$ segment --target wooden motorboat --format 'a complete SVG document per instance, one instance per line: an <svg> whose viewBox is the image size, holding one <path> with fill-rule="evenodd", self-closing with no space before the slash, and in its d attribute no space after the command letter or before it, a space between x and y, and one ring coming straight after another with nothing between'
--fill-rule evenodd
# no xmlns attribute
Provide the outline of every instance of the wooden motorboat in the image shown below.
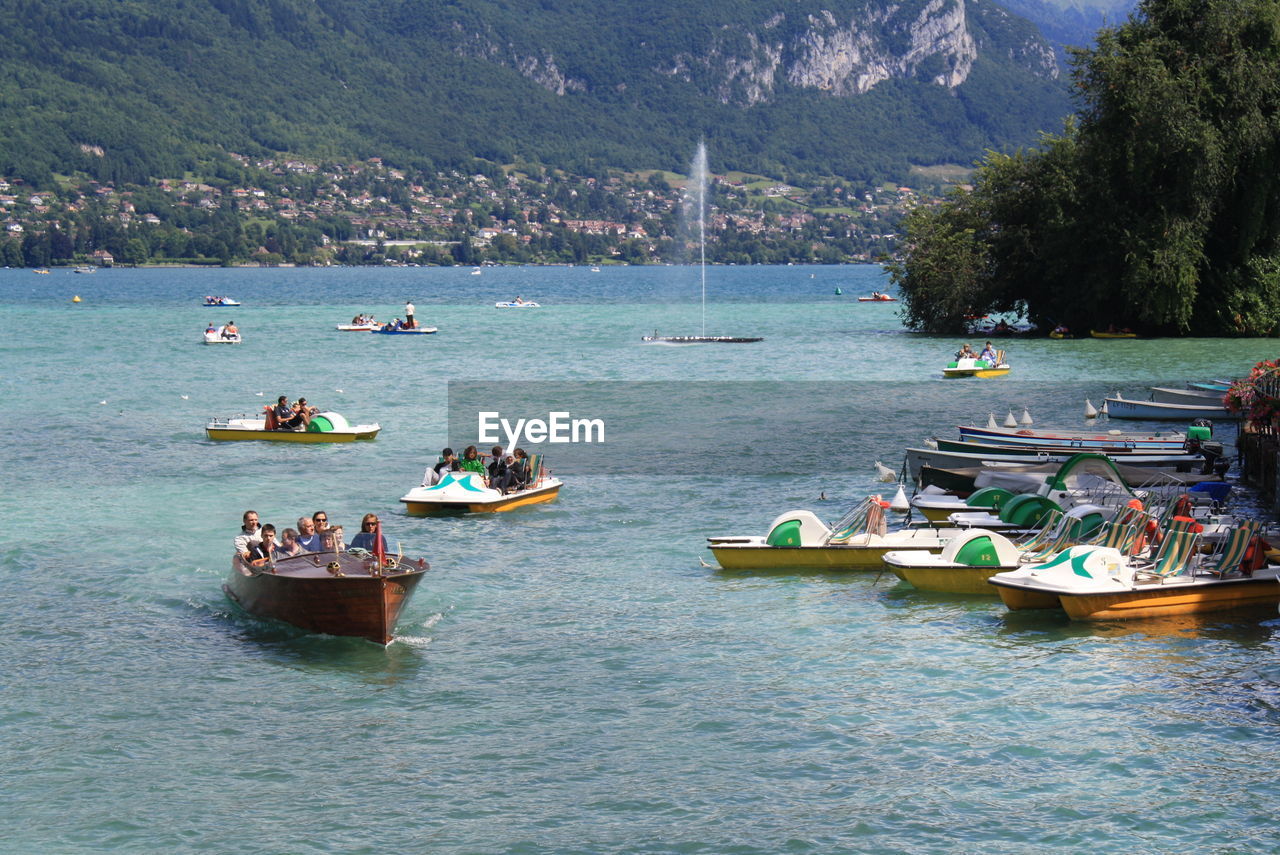
<svg viewBox="0 0 1280 855"><path fill-rule="evenodd" d="M1184 449L1187 438L1187 433L1177 432L1158 434L1125 433L1118 430L1105 431L1045 430L1035 430L1027 428L1014 428L957 426L961 439L973 442L996 445L1059 446L1073 447L1084 451L1117 447L1140 450L1177 452Z"/></svg>
<svg viewBox="0 0 1280 855"><path fill-rule="evenodd" d="M395 624L429 566L422 558L412 562L389 560L380 564L374 556L345 553L309 553L276 561L273 568L251 567L239 556L234 557L230 575L223 589L229 598L248 613L256 617L282 621L309 631L332 635L365 638L384 645L392 641Z"/></svg>
<svg viewBox="0 0 1280 855"><path fill-rule="evenodd" d="M1165 403L1153 401L1137 401L1118 396L1106 398L1107 411L1111 418L1143 420L1173 420L1188 421L1198 418L1221 419L1240 419L1242 414L1229 412L1219 398L1217 403Z"/></svg>
<svg viewBox="0 0 1280 855"><path fill-rule="evenodd" d="M414 488L400 498L410 515L430 515L434 514L502 512L529 505L556 500L563 481L548 475L538 475L530 487L506 493L485 486L483 479L475 472L446 472L438 484Z"/></svg>
<svg viewBox="0 0 1280 855"><path fill-rule="evenodd" d="M242 415L236 417L211 419L206 426L207 439L219 441L254 440L301 443L335 443L375 439L380 429L379 424L350 425L344 417L335 412L324 412L313 416L307 430L276 429L270 407L264 407L264 416L258 418Z"/></svg>

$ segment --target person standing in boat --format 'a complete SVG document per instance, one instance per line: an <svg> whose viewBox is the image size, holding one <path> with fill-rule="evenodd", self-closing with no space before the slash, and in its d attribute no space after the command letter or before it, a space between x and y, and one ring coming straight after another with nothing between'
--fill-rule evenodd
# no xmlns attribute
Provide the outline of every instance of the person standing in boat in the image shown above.
<svg viewBox="0 0 1280 855"><path fill-rule="evenodd" d="M262 534L259 525L259 514L253 510L246 510L242 517L242 527L241 531L234 540L234 547L236 554L248 561L252 547L262 540Z"/></svg>
<svg viewBox="0 0 1280 855"><path fill-rule="evenodd" d="M405 320L403 326L406 329L412 329L416 328L416 325L414 317L415 307L411 301L407 301L404 308L405 316Z"/></svg>

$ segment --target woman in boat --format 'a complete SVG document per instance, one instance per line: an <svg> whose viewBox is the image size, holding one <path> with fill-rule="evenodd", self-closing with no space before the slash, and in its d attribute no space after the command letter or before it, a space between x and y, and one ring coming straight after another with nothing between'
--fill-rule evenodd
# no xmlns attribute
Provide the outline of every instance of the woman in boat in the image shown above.
<svg viewBox="0 0 1280 855"><path fill-rule="evenodd" d="M510 484L509 489L516 490L524 489L529 486L530 476L528 455L523 449L517 447L514 451L512 456L508 458L507 464L510 475Z"/></svg>
<svg viewBox="0 0 1280 855"><path fill-rule="evenodd" d="M485 480L486 472L486 467L478 452L476 446L472 445L465 448L460 464L462 471L471 472L478 474L482 480Z"/></svg>
<svg viewBox="0 0 1280 855"><path fill-rule="evenodd" d="M377 530L379 520L375 514L367 512L362 519L361 530L353 539L349 545L349 549L363 549L370 552L377 552L379 547L384 554L388 551L385 536L381 535Z"/></svg>

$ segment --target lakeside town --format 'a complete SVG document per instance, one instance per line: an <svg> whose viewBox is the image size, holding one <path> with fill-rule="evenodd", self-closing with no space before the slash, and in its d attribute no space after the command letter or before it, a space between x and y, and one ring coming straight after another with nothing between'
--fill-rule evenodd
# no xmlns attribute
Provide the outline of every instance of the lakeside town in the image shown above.
<svg viewBox="0 0 1280 855"><path fill-rule="evenodd" d="M373 158L361 163L315 163L300 159L274 160L231 155L238 169L222 169L220 177L161 179L145 186L56 177L56 190L34 189L16 177L0 178L0 263L8 267L46 267L52 265L287 265L673 263L688 260L689 219L682 215L687 177L663 171L576 176L531 165L487 165L483 171L409 174ZM896 184L859 187L838 179L803 188L755 174L711 175L706 220L708 262L729 264L866 262L893 256L900 220L913 206L940 202L936 183L929 192Z"/></svg>

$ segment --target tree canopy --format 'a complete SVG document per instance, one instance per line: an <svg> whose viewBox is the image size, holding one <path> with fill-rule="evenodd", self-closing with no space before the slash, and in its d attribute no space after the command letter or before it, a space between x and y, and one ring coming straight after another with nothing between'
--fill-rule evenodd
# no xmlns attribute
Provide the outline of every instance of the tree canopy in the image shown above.
<svg viewBox="0 0 1280 855"><path fill-rule="evenodd" d="M1036 149L1009 154L989 152L979 166L972 190L958 191L940 207L913 211L905 224L907 254L890 269L903 293L908 324L917 330L959 332L967 315L1022 310L1041 327L1062 323L1076 329L1124 326L1150 334L1265 335L1280 331L1280 171L1280 0L1146 0L1124 25L1100 32L1095 48L1074 53L1073 76L1081 108L1060 134L1045 136Z"/></svg>

